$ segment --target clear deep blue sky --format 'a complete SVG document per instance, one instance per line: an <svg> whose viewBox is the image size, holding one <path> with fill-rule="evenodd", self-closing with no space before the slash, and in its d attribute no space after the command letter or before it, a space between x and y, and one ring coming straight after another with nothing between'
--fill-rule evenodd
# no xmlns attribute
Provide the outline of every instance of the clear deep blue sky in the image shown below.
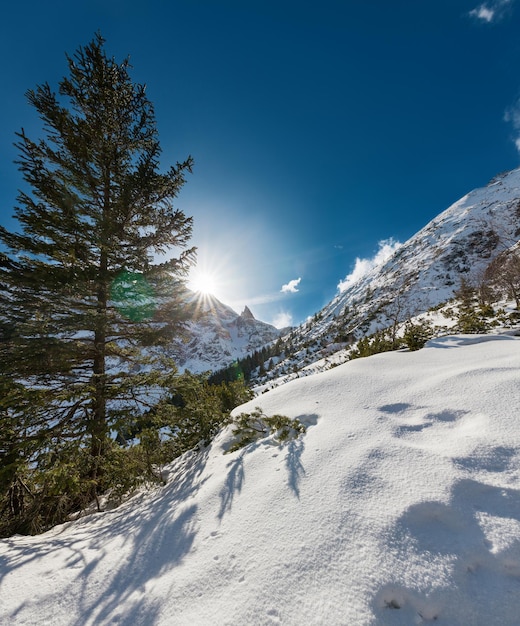
<svg viewBox="0 0 520 626"><path fill-rule="evenodd" d="M515 141L520 134L520 113L516 114L520 92L520 0L393 0L323 0L316 2L285 0L71 0L25 1L4 5L0 29L1 86L0 111L0 222L14 228L10 218L21 181L15 165L14 133L24 127L30 136L36 136L42 127L24 97L26 90L46 81L54 87L67 72L65 55L88 43L98 29L105 36L107 52L120 60L130 55L133 80L147 84L149 99L155 104L164 168L190 154L196 159L194 171L176 205L195 218L193 243L199 247L199 269L214 272L216 296L239 311L247 303L257 318L273 323L281 314L295 325L316 312L337 293L337 285L353 269L356 258L371 258L380 242L391 237L404 242L436 215L473 188L486 184L495 174L518 166L519 157ZM299 279L292 292L281 287Z"/></svg>

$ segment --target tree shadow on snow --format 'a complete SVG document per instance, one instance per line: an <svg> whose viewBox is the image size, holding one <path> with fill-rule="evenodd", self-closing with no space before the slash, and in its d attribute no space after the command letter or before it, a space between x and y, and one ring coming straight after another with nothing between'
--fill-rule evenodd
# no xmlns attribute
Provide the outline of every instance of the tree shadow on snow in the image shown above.
<svg viewBox="0 0 520 626"><path fill-rule="evenodd" d="M267 444L273 446L272 442L266 437L248 445L241 449L235 458L231 459L227 466L229 470L223 487L220 493L221 504L218 515L219 521L223 518L226 512L231 510L235 494L241 492L245 479L244 459L246 455ZM278 446L280 450L286 449L285 464L288 474L288 485L296 497L300 498L300 483L305 474L305 470L301 460L305 445L305 434ZM318 415L310 414L296 417L299 421L305 425L307 429L317 423Z"/></svg>
<svg viewBox="0 0 520 626"><path fill-rule="evenodd" d="M295 496L299 499L300 495L299 485L301 480L305 475L305 470L303 465L301 459L305 446L305 434L296 439L289 441L287 445L287 453L285 459L285 463L288 473L288 484ZM297 418L301 423L305 425L306 429L316 425L318 421L318 415L314 414L301 415Z"/></svg>
<svg viewBox="0 0 520 626"><path fill-rule="evenodd" d="M304 443L303 439L300 438L290 441L287 446L287 454L285 458L285 462L288 473L288 484L295 496L299 499L300 495L299 485L301 480L305 474L305 470L301 461L301 457L304 449Z"/></svg>
<svg viewBox="0 0 520 626"><path fill-rule="evenodd" d="M224 485L219 494L221 501L218 515L219 521L223 518L225 513L232 508L235 493L240 493L245 476L244 469L244 456L248 448L256 448L259 444L250 444L247 448L243 448L237 456L229 461L226 467L229 468Z"/></svg>
<svg viewBox="0 0 520 626"><path fill-rule="evenodd" d="M94 514L63 526L62 533L45 539L45 543L35 546L29 541L23 547L14 541L9 554L0 561L0 572L5 573L26 565L34 566L37 561L59 550L67 550L66 567L78 572L75 576L70 576L69 586L59 590L60 596L66 593L73 605L80 607L81 617L75 620L71 615L70 626L84 626L88 624L119 623L152 626L159 618L161 603L146 589L155 579L169 571L173 572L190 551L197 532L197 506L188 500L207 479L202 479L202 473L207 459L208 449L192 456L188 455L180 460L167 485L154 493L146 492L138 495L118 508L100 515ZM21 613L26 606L35 605L38 601L28 600L18 607L11 618ZM45 597L45 607L59 605L59 598ZM171 587L176 583L172 574ZM94 572L96 583L91 583ZM69 528L73 532L64 534Z"/></svg>

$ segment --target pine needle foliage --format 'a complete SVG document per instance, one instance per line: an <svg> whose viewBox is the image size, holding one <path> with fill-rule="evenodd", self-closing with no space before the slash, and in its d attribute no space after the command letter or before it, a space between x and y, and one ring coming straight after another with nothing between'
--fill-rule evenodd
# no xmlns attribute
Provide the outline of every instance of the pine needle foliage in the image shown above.
<svg viewBox="0 0 520 626"><path fill-rule="evenodd" d="M189 450L198 450L208 445L219 431L231 421L230 413L235 407L252 399L253 393L245 384L243 380L210 384L206 375L196 375L186 372L179 378L173 395L163 401L157 408L156 414L157 418L164 428L163 433L165 440L163 448L167 451L167 458L171 460Z"/></svg>
<svg viewBox="0 0 520 626"><path fill-rule="evenodd" d="M110 488L121 455L112 434L147 414L163 396L163 389L174 385L175 365L161 357L157 348L178 333L184 319L183 282L196 250L188 247L193 221L173 205L192 167L191 156L162 173L159 168L160 147L153 108L142 85L131 82L129 61L118 62L108 57L100 34L68 59L68 76L62 79L56 93L46 82L26 94L43 123L42 138L30 139L23 129L17 134L18 164L26 184L14 213L20 228L13 233L0 226L0 243L6 252L0 254L0 377L2 382L0 452L0 506L13 519L23 520L21 531L42 530Z"/></svg>
<svg viewBox="0 0 520 626"><path fill-rule="evenodd" d="M228 453L238 450L260 439L265 438L270 436L275 443L282 444L293 439L297 439L300 435L306 433L306 427L301 421L296 418L292 419L286 416L276 414L272 416L268 416L262 412L261 407L256 407L252 413L241 413L233 419L233 433L235 440L229 449Z"/></svg>
<svg viewBox="0 0 520 626"><path fill-rule="evenodd" d="M411 351L415 351L423 348L427 341L431 339L434 335L434 330L428 322L424 320L415 323L409 320L404 326L403 340L407 348Z"/></svg>
<svg viewBox="0 0 520 626"><path fill-rule="evenodd" d="M362 358L389 351L397 350L400 346L398 342L392 339L390 329L378 331L371 335L360 338L353 349L351 351L349 357L351 359Z"/></svg>
<svg viewBox="0 0 520 626"><path fill-rule="evenodd" d="M456 324L455 329L459 332L467 334L475 334L486 333L492 328L494 324L491 319L494 315L494 310L490 305L479 303L477 289L463 279L458 290L455 293L457 300L458 307L456 317Z"/></svg>

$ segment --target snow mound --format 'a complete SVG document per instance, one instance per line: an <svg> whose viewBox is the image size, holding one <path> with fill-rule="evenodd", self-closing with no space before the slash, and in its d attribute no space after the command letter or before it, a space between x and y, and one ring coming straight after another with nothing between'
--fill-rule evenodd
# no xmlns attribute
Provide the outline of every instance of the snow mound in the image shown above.
<svg viewBox="0 0 520 626"><path fill-rule="evenodd" d="M293 381L237 409L241 413L260 405L266 414L280 413L307 423L307 434L281 447L266 438L232 454L224 454L230 431L223 432L210 448L197 455L183 457L171 470L169 485L152 493L142 494L116 510L83 518L36 537L14 537L0 542L0 622L15 626L34 624L81 626L112 624L137 625L402 625L434 622L451 626L519 624L520 608L520 344L513 337L455 337L432 341L422 351L387 353L346 363L329 371Z"/></svg>

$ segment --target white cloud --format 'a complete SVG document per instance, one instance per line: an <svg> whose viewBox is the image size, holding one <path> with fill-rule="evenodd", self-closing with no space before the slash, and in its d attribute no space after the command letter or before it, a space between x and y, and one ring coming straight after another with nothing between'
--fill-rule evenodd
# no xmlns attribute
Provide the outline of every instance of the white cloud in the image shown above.
<svg viewBox="0 0 520 626"><path fill-rule="evenodd" d="M402 244L392 239L379 241L379 248L373 258L369 259L364 259L356 258L355 265L351 273L347 275L345 279L340 282L337 287L341 293L354 284L370 272L374 268L384 263Z"/></svg>
<svg viewBox="0 0 520 626"><path fill-rule="evenodd" d="M293 319L291 314L287 312L279 312L275 317L271 324L277 328L284 328L288 326L292 326L293 323Z"/></svg>
<svg viewBox="0 0 520 626"><path fill-rule="evenodd" d="M504 16L508 6L512 4L513 0L494 0L496 1L482 4L469 12L470 16L489 24L489 23L498 21Z"/></svg>
<svg viewBox="0 0 520 626"><path fill-rule="evenodd" d="M280 291L283 293L295 293L299 291L298 288L297 288L301 280L301 276L300 278L291 280L287 284L283 285Z"/></svg>
<svg viewBox="0 0 520 626"><path fill-rule="evenodd" d="M493 10L482 4L481 6L474 9L469 13L470 15L488 23L492 21L495 14Z"/></svg>

